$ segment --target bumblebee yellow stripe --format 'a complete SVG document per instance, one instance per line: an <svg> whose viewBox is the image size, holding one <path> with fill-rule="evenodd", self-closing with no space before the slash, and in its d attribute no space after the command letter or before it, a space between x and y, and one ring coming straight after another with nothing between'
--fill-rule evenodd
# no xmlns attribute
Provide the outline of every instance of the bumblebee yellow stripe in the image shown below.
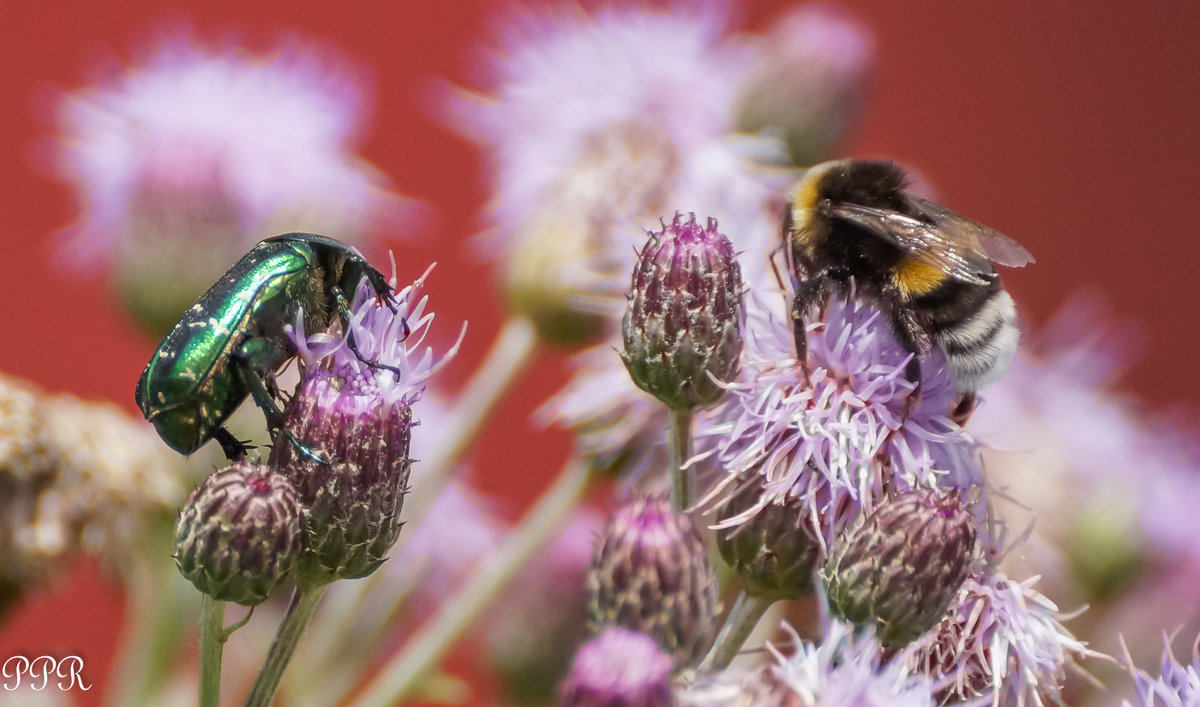
<svg viewBox="0 0 1200 707"><path fill-rule="evenodd" d="M910 257L904 257L893 272L893 280L900 291L908 298L918 297L929 293L946 281L947 277L940 269Z"/></svg>

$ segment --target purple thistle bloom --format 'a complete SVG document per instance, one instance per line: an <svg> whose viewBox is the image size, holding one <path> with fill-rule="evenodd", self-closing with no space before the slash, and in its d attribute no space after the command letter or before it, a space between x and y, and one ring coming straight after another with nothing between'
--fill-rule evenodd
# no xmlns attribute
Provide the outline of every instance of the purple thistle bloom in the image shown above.
<svg viewBox="0 0 1200 707"><path fill-rule="evenodd" d="M346 336L332 336L324 332L304 333L300 312L294 326L287 326L287 332L305 367L305 389L327 397L325 402L331 406L339 402L362 409L377 405L410 405L419 399L428 380L457 354L466 330L465 323L456 343L436 361L431 346L421 349L435 315L426 311L428 296L420 296L422 286L433 265L420 278L397 294L394 311L378 300L372 287L364 279L351 304L352 315L349 328L362 355L400 371L399 377L394 371L373 367L361 360L349 347ZM333 386L326 383L334 375L338 378Z"/></svg>
<svg viewBox="0 0 1200 707"><path fill-rule="evenodd" d="M436 363L430 347L420 350L434 315L425 313L426 297L417 298L424 276L400 293L393 306L381 301L365 280L356 291L347 336L302 332L301 319L287 330L303 363L303 378L288 410L287 425L299 439L329 460L324 464L299 455L295 445L281 439L271 448L270 465L291 477L305 511L304 550L297 572L310 583L368 575L382 563L400 531L399 517L411 463L408 453L414 419L411 406L420 396L429 377L454 355L462 338ZM361 361L360 354L390 368L379 368ZM351 351L346 339L352 334L360 352Z"/></svg>
<svg viewBox="0 0 1200 707"><path fill-rule="evenodd" d="M1018 583L998 573L981 573L965 581L953 613L931 632L911 646L903 658L911 667L938 680L940 698L962 700L990 697L994 704L1043 705L1045 696L1056 701L1064 679L1066 668L1079 658L1100 656L1074 637L1060 622L1064 617L1050 600L1031 587L1036 578Z"/></svg>
<svg viewBox="0 0 1200 707"><path fill-rule="evenodd" d="M671 659L661 650L653 639L641 633L617 627L610 627L580 648L571 671L563 685L561 705L565 707L668 707L671 703Z"/></svg>
<svg viewBox="0 0 1200 707"><path fill-rule="evenodd" d="M251 58L236 46L204 49L185 36L163 42L135 68L86 90L64 96L59 116L64 134L60 150L61 167L77 188L85 211L78 227L80 259L108 255L109 247L134 224L147 196L190 200L205 197L211 209L219 205L230 211L236 231L210 234L219 238L234 238L242 248L273 232L298 229L273 221L286 209L309 214L344 237L366 225L365 219L383 210L387 196L378 190L383 178L352 154L365 100L357 72L342 58L315 46L290 41L265 58ZM310 229L320 224L306 219L290 223Z"/></svg>
<svg viewBox="0 0 1200 707"><path fill-rule="evenodd" d="M747 474L762 476L763 490L760 502L721 524L735 525L775 499L789 496L804 501L815 527L821 528L827 543L859 509L870 510L886 481L898 490L921 488L967 488L982 484L974 440L946 416L957 392L941 351L934 350L922 363L922 399L906 418L903 409L913 386L903 375L909 355L897 343L889 323L870 305L835 298L829 303L825 322L809 324L810 374L795 362L790 323L769 314L750 315L744 380L730 388L730 400L718 413L717 420L702 433L710 437L721 467L728 472L717 489L748 482Z"/></svg>
<svg viewBox="0 0 1200 707"><path fill-rule="evenodd" d="M1125 659L1136 686L1137 704L1126 701L1122 702L1124 707L1195 707L1200 704L1200 639L1193 648L1192 664L1183 666L1175 658L1172 652L1169 637L1164 637L1164 649L1158 678L1135 667L1127 652Z"/></svg>

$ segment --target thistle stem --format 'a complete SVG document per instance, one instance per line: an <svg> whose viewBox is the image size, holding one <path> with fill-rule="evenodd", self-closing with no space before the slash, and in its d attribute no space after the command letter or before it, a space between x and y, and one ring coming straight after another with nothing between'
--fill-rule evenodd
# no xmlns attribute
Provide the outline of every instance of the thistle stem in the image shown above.
<svg viewBox="0 0 1200 707"><path fill-rule="evenodd" d="M227 637L224 626L226 604L206 594L202 598L201 630L200 637L200 707L219 707L222 657L224 644Z"/></svg>
<svg viewBox="0 0 1200 707"><path fill-rule="evenodd" d="M712 647L700 665L699 672L717 672L726 669L734 659L766 611L772 604L774 600L749 595L743 590L736 600Z"/></svg>
<svg viewBox="0 0 1200 707"><path fill-rule="evenodd" d="M692 503L691 482L688 472L683 467L693 455L692 420L693 416L690 410L679 410L671 409L668 414L667 433L667 442L670 453L670 497L672 510L677 513L681 513L689 509Z"/></svg>
<svg viewBox="0 0 1200 707"><path fill-rule="evenodd" d="M181 644L184 625L179 618L190 614L190 604L185 609L185 600L180 596L177 570L172 563L163 563L160 558L170 553L164 549L164 554L138 558L128 575L126 605L131 616L126 622L113 673L114 688L106 698L106 705L126 705L153 700L174 662L177 646ZM195 592L191 586L187 585L188 593ZM160 548L157 543L150 548Z"/></svg>
<svg viewBox="0 0 1200 707"><path fill-rule="evenodd" d="M527 563L568 512L577 505L588 487L589 478L586 465L574 458L563 469L552 485L545 490L534 505L481 569L475 580L464 584L397 654L391 656L351 707L384 707L398 703L417 688L419 681L430 675L459 637L483 611L489 603Z"/></svg>
<svg viewBox="0 0 1200 707"><path fill-rule="evenodd" d="M302 583L297 586L286 615L278 630L245 704L245 707L269 707L278 688L284 672L295 650L300 638L320 599L328 585L310 586Z"/></svg>

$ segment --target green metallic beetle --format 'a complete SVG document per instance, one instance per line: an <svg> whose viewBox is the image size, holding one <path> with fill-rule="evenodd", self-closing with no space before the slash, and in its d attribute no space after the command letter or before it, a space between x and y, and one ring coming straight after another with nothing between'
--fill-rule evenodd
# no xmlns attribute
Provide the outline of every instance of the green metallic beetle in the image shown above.
<svg viewBox="0 0 1200 707"><path fill-rule="evenodd" d="M140 409L169 447L189 455L210 439L217 439L229 459L240 458L248 448L222 425L249 395L263 409L270 431L282 430L304 455L323 462L288 430L269 390L275 373L296 354L284 327L295 320L301 307L305 332L325 330L335 311L346 328L351 314L345 293L355 293L364 276L381 299L395 311L395 301L385 276L344 243L316 234L290 233L261 241L225 273L181 318L165 336L137 382L136 399ZM346 343L359 359L374 367L400 371L361 356L351 334Z"/></svg>

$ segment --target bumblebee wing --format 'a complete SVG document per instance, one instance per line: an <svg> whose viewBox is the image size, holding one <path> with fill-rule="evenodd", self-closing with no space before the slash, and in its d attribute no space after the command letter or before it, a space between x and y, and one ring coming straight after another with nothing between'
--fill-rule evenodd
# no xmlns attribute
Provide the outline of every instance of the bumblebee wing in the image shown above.
<svg viewBox="0 0 1200 707"><path fill-rule="evenodd" d="M965 217L951 210L908 193L906 197L916 210L924 214L933 222L949 233L960 232L959 240L970 245L976 252L984 255L993 262L1008 267L1021 267L1034 261L1033 256L1022 246L1014 240L989 227Z"/></svg>
<svg viewBox="0 0 1200 707"><path fill-rule="evenodd" d="M989 258L978 245L978 241L969 225L976 223L962 218L963 225L955 221L932 223L891 210L846 203L835 203L830 206L832 216L854 224L873 234L898 246L914 259L942 271L951 277L971 284L988 285L995 274Z"/></svg>

